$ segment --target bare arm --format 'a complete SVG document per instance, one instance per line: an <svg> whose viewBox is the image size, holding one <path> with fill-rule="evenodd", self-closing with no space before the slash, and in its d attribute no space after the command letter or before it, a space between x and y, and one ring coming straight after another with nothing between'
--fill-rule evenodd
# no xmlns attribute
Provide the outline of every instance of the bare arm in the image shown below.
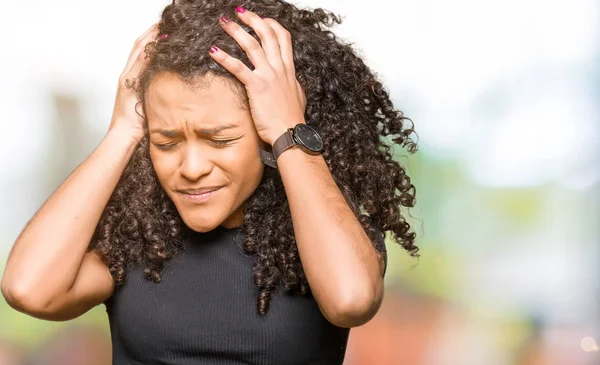
<svg viewBox="0 0 600 365"><path fill-rule="evenodd" d="M138 75L144 61L143 49L148 41L155 39L157 32L154 26L138 39L125 69L120 79L111 126L106 136L96 149L57 189L33 217L15 242L8 259L1 284L2 295L13 308L39 318L54 320L64 320L76 317L108 298L113 292L114 282L108 270L96 253L86 252L96 226L104 209L139 141L143 136L143 120L135 111L136 96L134 91L124 86L126 79Z"/></svg>
<svg viewBox="0 0 600 365"><path fill-rule="evenodd" d="M379 256L373 245L339 190L322 156L310 156L296 147L283 153L277 162L289 202L298 249L304 270L312 292L324 315L329 321L341 327L353 327L361 325L370 320L379 309L383 296L383 257Z"/></svg>
<svg viewBox="0 0 600 365"><path fill-rule="evenodd" d="M56 301L62 301L74 287L82 266L83 259L95 228L104 209L135 147L134 140L111 131L89 158L75 170L38 211L18 238L9 256L2 282L2 291L8 303L17 309L42 318L57 308ZM100 274L95 282L91 282L84 278L91 286L84 290L83 297L92 296L101 301L108 297L112 291L111 277L106 267L103 273L100 267L92 269L95 274ZM99 267L99 260L91 256L85 262ZM81 272L89 272L89 268Z"/></svg>
<svg viewBox="0 0 600 365"><path fill-rule="evenodd" d="M301 261L313 294L324 316L332 323L341 327L354 327L365 323L375 315L381 303L383 295L383 257L378 255L372 243L338 188L322 156L311 156L297 149L292 149L285 152L278 158L277 162L290 206L296 240ZM255 127L262 140L272 145L287 129L304 122L306 99L303 90L296 77L290 32L273 19L263 19L251 11L236 12L239 20L252 27L260 38L261 44L234 21L221 22L223 29L238 42L251 59L255 67L251 70L241 62L216 47L210 51L211 57L232 73L245 85Z"/></svg>

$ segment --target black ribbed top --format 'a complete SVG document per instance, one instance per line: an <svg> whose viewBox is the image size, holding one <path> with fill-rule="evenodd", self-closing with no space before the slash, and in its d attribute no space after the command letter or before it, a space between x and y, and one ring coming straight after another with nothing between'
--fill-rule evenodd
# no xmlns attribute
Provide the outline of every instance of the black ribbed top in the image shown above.
<svg viewBox="0 0 600 365"><path fill-rule="evenodd" d="M254 285L251 270L254 259L245 255L242 248L243 236L241 230L219 227L208 233L190 232L182 253L165 263L161 283L154 283L144 278L143 267L133 267L129 269L126 286L117 288L113 296L105 302L110 323L114 365L145 364L193 364L236 365L240 364L273 365L325 365L342 364L350 329L335 327L323 317L314 298L288 295L282 289L273 294L268 313L261 317L256 314L258 288Z"/></svg>

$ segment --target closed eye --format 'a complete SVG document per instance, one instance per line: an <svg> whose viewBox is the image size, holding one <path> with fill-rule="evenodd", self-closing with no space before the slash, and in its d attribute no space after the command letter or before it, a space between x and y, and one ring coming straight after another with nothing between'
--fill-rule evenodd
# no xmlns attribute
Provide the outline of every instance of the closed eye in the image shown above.
<svg viewBox="0 0 600 365"><path fill-rule="evenodd" d="M242 137L237 138L225 140L211 140L212 143L218 146L224 146L229 145L233 142L237 140ZM159 144L155 143L154 145L159 149L164 150L170 150L177 146L178 143L171 143Z"/></svg>
<svg viewBox="0 0 600 365"><path fill-rule="evenodd" d="M238 139L230 139L228 140L212 140L213 143L217 145L222 146L230 144L232 142L233 142Z"/></svg>
<svg viewBox="0 0 600 365"><path fill-rule="evenodd" d="M165 150L169 150L173 148L178 144L176 143L170 143L168 144L155 144L155 145L158 149Z"/></svg>

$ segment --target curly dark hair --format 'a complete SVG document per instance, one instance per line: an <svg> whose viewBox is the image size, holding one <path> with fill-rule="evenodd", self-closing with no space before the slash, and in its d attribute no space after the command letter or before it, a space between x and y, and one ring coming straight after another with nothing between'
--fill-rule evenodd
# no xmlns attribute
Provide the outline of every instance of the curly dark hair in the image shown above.
<svg viewBox="0 0 600 365"><path fill-rule="evenodd" d="M140 75L137 92L143 110L147 87L154 76L163 72L173 72L192 85L207 73L227 78L235 91L245 98L245 89L239 81L208 55L211 45L216 45L254 69L244 51L217 23L224 14L235 20L234 9L240 5L262 16L275 19L292 34L297 79L306 93L307 101L305 118L309 124L320 133L324 142L323 156L337 184L349 205L379 252L385 251L384 232L391 231L391 237L413 256L418 257L418 247L414 245L415 235L400 210L414 206L416 190L405 170L392 156L391 144L399 144L412 154L418 149L411 137L414 123L392 105L388 92L349 45L339 40L328 28L342 21L339 17L323 9L303 10L281 0L234 1L230 0L178 1L164 8L159 26L160 32L169 36L148 44L145 50L150 58L148 68ZM127 274L127 264L134 263L145 265L145 276L156 282L160 281L163 263L181 251L185 237L185 226L177 211L158 181L149 154L149 143L147 134L135 151L101 217L90 246L101 255L118 285L124 284ZM310 289L301 264L293 230L291 214L281 178L276 169L266 168L261 183L247 202L241 229L244 235L244 250L256 258L253 268L254 283L259 287L257 311L260 316L267 313L271 296L281 284L289 293L308 295ZM244 29L258 39L253 30L243 25Z"/></svg>

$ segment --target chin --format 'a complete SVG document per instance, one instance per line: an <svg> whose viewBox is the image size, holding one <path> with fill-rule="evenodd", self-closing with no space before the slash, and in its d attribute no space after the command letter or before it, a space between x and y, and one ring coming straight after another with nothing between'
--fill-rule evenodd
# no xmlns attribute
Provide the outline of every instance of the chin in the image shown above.
<svg viewBox="0 0 600 365"><path fill-rule="evenodd" d="M219 222L217 221L213 223L214 222L203 222L193 219L189 219L189 220L182 216L182 218L187 227L196 232L203 233L209 232L213 230L219 226Z"/></svg>
<svg viewBox="0 0 600 365"><path fill-rule="evenodd" d="M170 196L178 213L187 227L196 232L202 233L209 232L217 228L221 225L230 220L231 213L235 208L230 201L228 195L215 196L216 199L210 199L200 203L188 201L176 192L174 195Z"/></svg>

